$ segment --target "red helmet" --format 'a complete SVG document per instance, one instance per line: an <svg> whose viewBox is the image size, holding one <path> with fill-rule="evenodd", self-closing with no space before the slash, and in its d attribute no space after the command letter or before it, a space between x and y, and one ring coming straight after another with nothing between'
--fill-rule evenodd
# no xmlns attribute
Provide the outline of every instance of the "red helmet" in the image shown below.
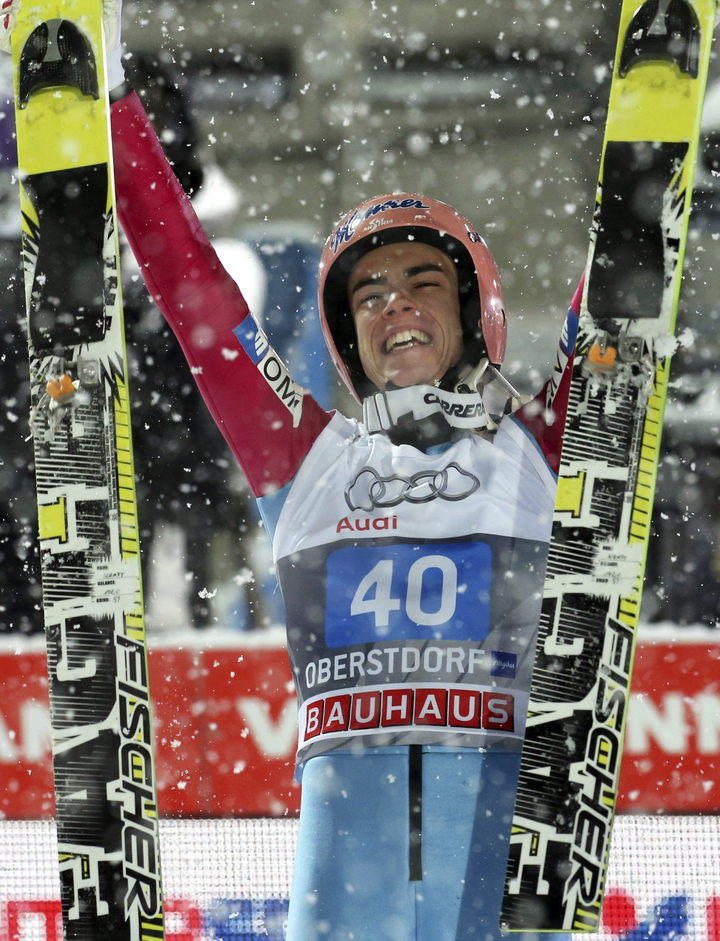
<svg viewBox="0 0 720 941"><path fill-rule="evenodd" d="M468 361L486 356L494 366L500 366L504 358L507 332L502 287L497 266L485 242L471 223L446 204L417 194L401 193L376 197L365 201L341 219L325 243L320 265L319 284L319 312L326 343L339 374L356 399L360 400L369 385L359 359L356 334L347 296L347 283L352 268L365 253L383 245L409 240L416 240L439 248L452 258L458 268L461 309L465 339L465 356Z"/></svg>

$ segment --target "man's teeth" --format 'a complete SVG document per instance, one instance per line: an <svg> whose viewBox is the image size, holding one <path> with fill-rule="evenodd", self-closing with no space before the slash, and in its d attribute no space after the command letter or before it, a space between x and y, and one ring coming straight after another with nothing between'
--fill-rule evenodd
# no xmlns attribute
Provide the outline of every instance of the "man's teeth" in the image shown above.
<svg viewBox="0 0 720 941"><path fill-rule="evenodd" d="M400 332L391 336L386 342L385 348L385 352L389 353L394 349L398 347L406 348L416 343L425 344L430 343L430 336L422 331L414 329Z"/></svg>

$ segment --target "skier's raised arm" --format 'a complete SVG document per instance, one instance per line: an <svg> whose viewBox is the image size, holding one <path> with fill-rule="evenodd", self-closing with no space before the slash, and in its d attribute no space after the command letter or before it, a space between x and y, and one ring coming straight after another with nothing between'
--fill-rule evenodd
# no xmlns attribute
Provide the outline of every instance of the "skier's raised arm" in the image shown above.
<svg viewBox="0 0 720 941"><path fill-rule="evenodd" d="M175 176L137 95L123 86L121 97L111 106L117 200L121 224L136 257L153 301L158 305L180 342L208 407L242 467L256 496L264 496L289 483L315 440L331 418L309 395L296 385L256 324L236 283L223 268L186 195Z"/></svg>

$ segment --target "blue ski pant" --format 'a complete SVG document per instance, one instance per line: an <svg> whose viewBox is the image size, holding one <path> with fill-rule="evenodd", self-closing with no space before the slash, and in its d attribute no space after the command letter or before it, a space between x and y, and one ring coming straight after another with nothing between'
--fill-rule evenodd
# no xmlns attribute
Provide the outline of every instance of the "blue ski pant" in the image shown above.
<svg viewBox="0 0 720 941"><path fill-rule="evenodd" d="M570 934L501 933L498 926L520 756L516 754L423 746L419 845L411 851L412 815L409 747L399 746L333 753L309 759L303 769L301 811L287 935L288 941L491 941L502 939L557 941L571 938ZM411 862L415 851L420 864Z"/></svg>

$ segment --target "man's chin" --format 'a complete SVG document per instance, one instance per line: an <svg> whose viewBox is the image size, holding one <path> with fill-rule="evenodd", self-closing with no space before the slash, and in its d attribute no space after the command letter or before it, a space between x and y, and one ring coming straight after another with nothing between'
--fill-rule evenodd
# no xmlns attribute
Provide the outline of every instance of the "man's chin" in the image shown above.
<svg viewBox="0 0 720 941"><path fill-rule="evenodd" d="M408 370L388 371L384 376L383 389L404 388L423 385L432 385L441 377L436 370Z"/></svg>
<svg viewBox="0 0 720 941"><path fill-rule="evenodd" d="M446 373L448 367L444 368L435 360L431 362L424 362L407 350L389 362L383 363L382 372L369 377L380 390L384 390L396 388L406 388L419 385L432 385Z"/></svg>

